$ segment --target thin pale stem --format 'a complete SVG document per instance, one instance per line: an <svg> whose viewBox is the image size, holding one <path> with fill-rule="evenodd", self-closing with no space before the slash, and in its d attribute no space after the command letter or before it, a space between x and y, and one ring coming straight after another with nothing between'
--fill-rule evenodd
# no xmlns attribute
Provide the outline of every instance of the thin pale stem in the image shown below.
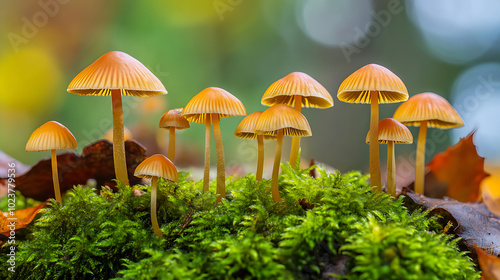
<svg viewBox="0 0 500 280"><path fill-rule="evenodd" d="M296 136L295 135L292 139L291 151L290 156L289 162L291 167L298 169L299 165L297 164L298 154L300 146L300 137ZM301 112L302 96L298 95L294 97L294 107L297 111Z"/></svg>
<svg viewBox="0 0 500 280"><path fill-rule="evenodd" d="M396 182L395 163L394 142L392 141L388 141L388 145L387 147L388 151L387 158L387 193L395 197L396 195Z"/></svg>
<svg viewBox="0 0 500 280"><path fill-rule="evenodd" d="M158 177L154 177L152 178L151 191L151 220L153 228L154 231L157 236L161 237L163 234L160 229L157 218L157 205L156 207L157 201L157 185Z"/></svg>
<svg viewBox="0 0 500 280"><path fill-rule="evenodd" d="M211 131L211 116L207 114L206 121L206 125L205 146L205 155L204 170L203 191L205 192L209 191L209 183L210 163L210 151Z"/></svg>
<svg viewBox="0 0 500 280"><path fill-rule="evenodd" d="M371 110L370 133L370 141L369 145L370 157L370 167L371 185L375 187L377 191L381 191L381 185L380 162L378 136L379 109L378 108L378 91L371 91Z"/></svg>
<svg viewBox="0 0 500 280"><path fill-rule="evenodd" d="M281 129L277 131L277 136L276 149L274 163L272 177L272 185L271 187L272 197L275 203L281 201L278 185L278 177L280 165L282 148L283 138L283 129Z"/></svg>
<svg viewBox="0 0 500 280"><path fill-rule="evenodd" d="M123 114L121 94L120 90L111 90L112 101L113 117L113 150L114 164L116 179L121 182L126 186L129 185L128 175L126 162L124 142L124 133Z"/></svg>
<svg viewBox="0 0 500 280"><path fill-rule="evenodd" d="M416 193L424 194L424 182L425 176L424 172L425 166L425 147L426 141L427 125L427 121L423 121L420 125L418 140L417 147L416 166L415 181L414 187Z"/></svg>
<svg viewBox="0 0 500 280"><path fill-rule="evenodd" d="M168 157L172 163L174 163L175 157L175 127L170 127L169 130L169 144L168 153Z"/></svg>
<svg viewBox="0 0 500 280"><path fill-rule="evenodd" d="M263 172L264 156L264 139L263 141L264 136L263 135L259 135L257 136L258 148L258 161L256 175L256 179L257 181L261 181L263 176Z"/></svg>
<svg viewBox="0 0 500 280"><path fill-rule="evenodd" d="M225 181L225 160L221 133L220 126L220 120L218 114L214 114L213 123L214 133L214 137L216 149L217 157L217 196L216 203L221 202L222 198L226 198Z"/></svg>
<svg viewBox="0 0 500 280"><path fill-rule="evenodd" d="M57 159L56 150L51 150L51 158L52 172L53 184L54 188L55 198L58 203L62 204L62 200L60 190L58 174Z"/></svg>

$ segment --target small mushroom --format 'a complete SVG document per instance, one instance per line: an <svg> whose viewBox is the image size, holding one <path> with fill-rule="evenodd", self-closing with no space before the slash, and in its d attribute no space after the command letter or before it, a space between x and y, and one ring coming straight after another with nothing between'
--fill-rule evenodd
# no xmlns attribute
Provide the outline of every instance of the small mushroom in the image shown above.
<svg viewBox="0 0 500 280"><path fill-rule="evenodd" d="M210 125L213 124L214 132L214 137L217 155L217 192L218 196L216 202L220 202L222 198L225 198L225 164L223 146L220 128L220 119L233 116L242 116L246 115L246 111L240 100L225 90L217 87L210 87L205 89L192 98L185 107L181 115L190 122L194 122L206 125L205 152L204 179L203 191L209 191L210 151Z"/></svg>
<svg viewBox="0 0 500 280"><path fill-rule="evenodd" d="M107 140L111 142L113 142L113 129L109 129L103 136L103 139ZM130 130L126 127L124 127L124 141L126 141L133 138L133 135Z"/></svg>
<svg viewBox="0 0 500 280"><path fill-rule="evenodd" d="M158 178L163 178L169 181L174 182L178 182L178 176L177 169L173 163L167 158L163 155L159 154L155 154L147 158L138 165L135 170L134 175L141 178L152 179L151 188L151 220L154 231L156 235L160 237L163 235L159 227L157 216L156 204L157 200L157 184Z"/></svg>
<svg viewBox="0 0 500 280"><path fill-rule="evenodd" d="M261 101L262 105L271 106L278 104L285 104L293 107L300 112L302 107L330 108L334 105L333 99L329 92L317 81L307 74L300 72L293 72L273 83L266 91L263 96ZM292 167L296 165L300 144L300 137L293 137L289 162Z"/></svg>
<svg viewBox="0 0 500 280"><path fill-rule="evenodd" d="M396 182L395 163L394 144L409 144L413 143L413 138L411 133L407 127L402 124L398 121L392 118L383 119L379 122L378 143L381 144L387 144L388 153L387 156L387 193L391 194L392 196L396 196ZM366 139L366 143L369 144L370 140L370 132L368 132Z"/></svg>
<svg viewBox="0 0 500 280"><path fill-rule="evenodd" d="M424 194L424 180L425 158L425 147L427 127L433 127L443 129L449 129L464 126L463 120L446 99L434 93L427 92L414 95L405 102L401 104L395 112L393 117L404 125L411 126L420 126L417 147L415 183L415 192Z"/></svg>
<svg viewBox="0 0 500 280"><path fill-rule="evenodd" d="M370 131L374 133L370 133L370 166L371 182L372 186L376 186L377 190L381 191L380 157L379 156L379 145L377 140L378 134L379 110L378 103L392 103L406 101L408 98L408 92L402 80L385 67L375 64L369 64L359 69L346 78L342 83L339 88L337 96L340 101L350 103L367 103L371 104L371 110Z"/></svg>
<svg viewBox="0 0 500 280"><path fill-rule="evenodd" d="M258 161L256 173L256 180L261 182L262 178L264 159L264 140L274 140L277 138L273 136L259 134L255 133L255 126L259 117L262 113L262 111L256 111L243 119L235 130L234 135L237 137L247 139L257 139L258 145Z"/></svg>
<svg viewBox="0 0 500 280"><path fill-rule="evenodd" d="M278 175L280 166L283 136L289 136L306 137L312 135L308 120L297 110L293 109L293 108L283 104L277 104L264 111L259 117L255 126L255 133L267 136L277 137L276 150L272 176L272 184L271 188L273 200L277 202L281 200L278 187Z"/></svg>
<svg viewBox="0 0 500 280"><path fill-rule="evenodd" d="M145 97L168 93L158 78L140 62L131 56L125 53L117 51L113 51L105 54L77 75L70 83L67 90L70 93L81 95L111 95L112 101L113 123L113 151L116 179L120 181L125 185L129 185L124 144L124 129L123 120L122 95Z"/></svg>
<svg viewBox="0 0 500 280"><path fill-rule="evenodd" d="M168 154L168 158L173 162L175 162L175 130L177 129L182 130L190 127L189 122L182 115L182 107L177 109L173 109L166 112L160 119L159 128L169 129L169 139Z"/></svg>
<svg viewBox="0 0 500 280"><path fill-rule="evenodd" d="M58 174L56 150L63 149L73 149L77 148L77 143L75 138L71 132L63 125L55 121L49 121L38 128L32 133L26 145L26 151L44 151L51 150L51 159L53 183L54 187L55 198L58 203L62 204L62 200L60 191Z"/></svg>

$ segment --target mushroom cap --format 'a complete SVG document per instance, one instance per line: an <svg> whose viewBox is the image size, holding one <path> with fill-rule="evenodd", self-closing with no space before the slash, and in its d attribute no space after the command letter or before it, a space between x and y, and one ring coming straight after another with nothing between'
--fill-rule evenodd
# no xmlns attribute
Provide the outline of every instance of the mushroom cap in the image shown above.
<svg viewBox="0 0 500 280"><path fill-rule="evenodd" d="M182 114L183 108L176 108L178 109L173 109L166 112L161 118L159 124L159 128L169 128L173 127L177 129L185 129L190 127L188 120L182 116Z"/></svg>
<svg viewBox="0 0 500 280"><path fill-rule="evenodd" d="M26 151L45 151L50 150L69 149L73 149L77 148L77 142L75 138L71 132L63 125L55 121L49 121L38 128L32 133L26 145Z"/></svg>
<svg viewBox="0 0 500 280"><path fill-rule="evenodd" d="M136 168L134 172L134 176L142 178L151 179L154 177L160 177L170 181L177 182L178 178L177 168L175 166L168 158L161 154L156 154L147 158L139 164Z"/></svg>
<svg viewBox="0 0 500 280"><path fill-rule="evenodd" d="M383 119L379 122L378 131L379 131L378 138L378 143L383 144L387 144L390 140L396 144L409 144L413 143L413 138L411 133L409 129L398 121L392 118ZM370 132L368 132L366 139L366 143L369 144L369 140Z"/></svg>
<svg viewBox="0 0 500 280"><path fill-rule="evenodd" d="M245 117L240 123L236 129L234 133L235 136L239 138L252 139L256 139L257 137L257 133L255 133L255 127L258 119L263 112L261 111L257 111ZM273 140L277 138L274 136L268 135L264 135L264 139L267 140Z"/></svg>
<svg viewBox="0 0 500 280"><path fill-rule="evenodd" d="M337 98L341 101L349 103L370 103L371 91L378 91L378 103L393 103L405 101L408 99L408 92L402 80L388 69L382 66L375 64L369 64L354 72L343 81L338 90Z"/></svg>
<svg viewBox="0 0 500 280"><path fill-rule="evenodd" d="M186 118L190 122L205 124L207 119L207 114L219 114L219 118L222 118L234 116L242 116L246 115L246 111L240 100L225 90L217 87L210 87L203 90L192 98L184 108L181 115Z"/></svg>
<svg viewBox="0 0 500 280"><path fill-rule="evenodd" d="M110 90L117 89L121 90L121 95L129 95L142 97L163 94L167 93L166 89L158 78L140 62L131 56L123 52L117 51L113 51L105 54L99 58L93 63L78 74L71 82L68 87L67 91L71 93L82 95L110 95Z"/></svg>
<svg viewBox="0 0 500 280"><path fill-rule="evenodd" d="M260 116L257 121L255 128L256 133L270 136L277 137L277 130L283 129L284 136L291 136L306 137L312 135L310 126L305 116L295 109L289 106L282 104L276 104L264 111Z"/></svg>
<svg viewBox="0 0 500 280"><path fill-rule="evenodd" d="M428 92L417 94L411 97L405 102L401 104L395 112L393 117L405 125L410 126L420 126L422 121L427 121L427 126L445 129L459 127L463 126L464 124L463 120L446 99L434 93Z"/></svg>
<svg viewBox="0 0 500 280"><path fill-rule="evenodd" d="M103 136L102 138L111 142L113 142L113 129L109 129ZM131 131L126 127L124 127L124 141L126 141L133 138L133 135Z"/></svg>
<svg viewBox="0 0 500 280"><path fill-rule="evenodd" d="M307 107L328 108L334 105L333 99L329 92L317 81L307 74L300 72L293 72L273 83L266 91L263 96L261 102L263 105L270 106L277 104L285 104L290 106L294 106L295 96L299 95L302 96L302 107Z"/></svg>

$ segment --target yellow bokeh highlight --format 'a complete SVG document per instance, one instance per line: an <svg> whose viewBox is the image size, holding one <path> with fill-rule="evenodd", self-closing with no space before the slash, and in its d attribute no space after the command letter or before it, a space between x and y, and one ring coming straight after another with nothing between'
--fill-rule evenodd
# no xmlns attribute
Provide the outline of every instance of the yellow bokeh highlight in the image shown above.
<svg viewBox="0 0 500 280"><path fill-rule="evenodd" d="M188 1L184 0L155 0L153 5L157 11L164 14L164 18L170 23L181 25L192 25L201 24L212 21L219 20L219 16L216 9L218 1L192 0ZM227 5L224 0L223 5Z"/></svg>
<svg viewBox="0 0 500 280"><path fill-rule="evenodd" d="M62 72L54 56L48 50L38 47L29 47L25 48L21 48L18 53L10 52L5 54L0 57L0 109L12 112L28 113L34 117L45 114L58 107L65 96L64 92L58 92L62 82Z"/></svg>

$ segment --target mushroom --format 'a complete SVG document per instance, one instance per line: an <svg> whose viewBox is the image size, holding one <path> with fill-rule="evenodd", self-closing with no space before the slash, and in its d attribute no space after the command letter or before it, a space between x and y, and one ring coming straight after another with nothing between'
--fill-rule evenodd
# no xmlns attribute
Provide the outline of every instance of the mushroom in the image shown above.
<svg viewBox="0 0 500 280"><path fill-rule="evenodd" d="M166 112L160 119L159 128L169 129L169 142L168 153L168 157L173 163L175 160L175 130L177 129L182 130L180 129L185 129L190 127L189 122L182 115L182 107L177 109L173 109Z"/></svg>
<svg viewBox="0 0 500 280"><path fill-rule="evenodd" d="M174 164L167 158L163 155L159 154L155 154L147 158L138 165L135 170L134 175L141 178L152 179L151 188L151 220L154 231L156 235L160 237L163 235L159 227L158 223L156 210L157 194L157 184L158 178L163 178L169 181L174 182L178 182L178 175L177 170Z"/></svg>
<svg viewBox="0 0 500 280"><path fill-rule="evenodd" d="M111 95L112 100L113 122L113 151L116 179L120 181L125 185L129 185L125 153L124 142L123 112L121 95L129 95L143 97L158 95L167 93L166 89L158 78L140 62L126 53L115 51L106 53L76 76L69 85L67 91L74 94L85 95Z"/></svg>
<svg viewBox="0 0 500 280"><path fill-rule="evenodd" d="M379 128L378 133L378 144L388 144L387 148L388 152L387 157L387 193L391 194L392 196L396 196L396 182L395 163L394 144L409 144L413 143L413 138L411 133L407 127L402 124L398 121L392 118L387 118L381 120L378 125ZM369 144L370 140L370 132L368 132L366 139L366 143Z"/></svg>
<svg viewBox="0 0 500 280"><path fill-rule="evenodd" d="M107 140L111 142L113 142L113 129L109 129L103 136L103 139ZM130 130L126 127L124 127L124 141L126 141L133 138L133 135Z"/></svg>
<svg viewBox="0 0 500 280"><path fill-rule="evenodd" d="M359 69L346 78L342 83L339 88L337 96L340 101L351 103L371 103L371 109L370 131L374 133L370 133L370 166L371 182L372 186L376 186L377 190L381 192L381 187L379 149L379 145L377 140L378 134L379 110L378 103L394 103L408 100L408 92L402 80L385 67L375 64L369 64Z"/></svg>
<svg viewBox="0 0 500 280"><path fill-rule="evenodd" d="M185 107L182 114L189 122L194 122L206 125L205 152L204 178L203 191L209 191L210 148L210 125L213 124L214 132L214 137L217 155L217 192L218 196L216 202L220 202L222 198L225 198L225 164L223 146L220 128L220 119L226 117L246 115L246 111L240 100L225 90L217 87L210 87L203 90L191 99Z"/></svg>
<svg viewBox="0 0 500 280"><path fill-rule="evenodd" d="M425 147L427 127L433 127L442 129L446 129L460 127L464 125L463 120L446 99L434 93L428 92L414 95L405 102L401 104L395 112L393 117L404 125L411 126L420 126L417 147L415 183L415 192L424 194L424 179L425 157Z"/></svg>
<svg viewBox="0 0 500 280"><path fill-rule="evenodd" d="M77 143L75 138L71 132L63 125L55 121L49 121L38 128L32 133L26 145L26 151L44 151L51 150L51 159L53 183L54 187L55 198L58 203L62 204L62 200L60 191L58 174L56 150L63 149L73 149L77 148Z"/></svg>
<svg viewBox="0 0 500 280"><path fill-rule="evenodd" d="M281 200L278 187L278 175L280 166L283 136L291 136L304 137L312 135L308 120L297 110L293 109L293 108L283 104L277 104L264 111L259 117L255 126L255 133L267 136L277 137L276 149L272 177L272 184L271 188L273 200L277 202Z"/></svg>
<svg viewBox="0 0 500 280"><path fill-rule="evenodd" d="M261 103L267 106L272 106L276 104L285 104L293 107L300 112L302 107L331 108L334 104L333 99L329 92L317 81L307 74L300 72L292 72L283 78L275 82L267 89L262 98ZM293 137L289 162L291 166L295 166L297 160L300 143L300 137Z"/></svg>
<svg viewBox="0 0 500 280"><path fill-rule="evenodd" d="M276 138L275 136L263 135L255 133L255 126L259 117L262 113L262 111L256 111L243 119L235 130L234 135L237 137L247 139L257 139L258 145L258 161L256 175L256 180L261 182L262 178L264 159L264 140L275 140Z"/></svg>

